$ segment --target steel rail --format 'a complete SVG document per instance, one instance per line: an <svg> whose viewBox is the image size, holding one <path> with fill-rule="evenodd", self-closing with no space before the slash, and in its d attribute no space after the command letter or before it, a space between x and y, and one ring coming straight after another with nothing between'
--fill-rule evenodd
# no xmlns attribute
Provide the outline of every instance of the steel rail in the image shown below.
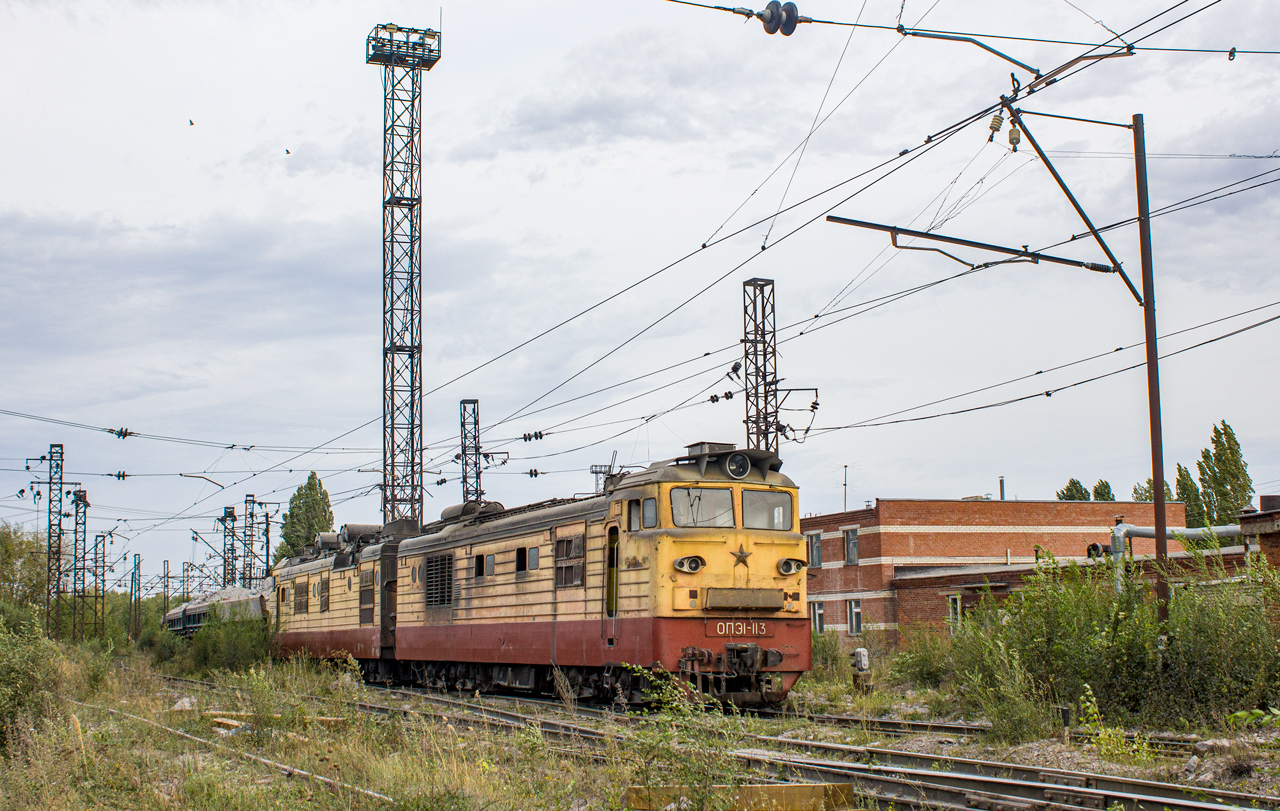
<svg viewBox="0 0 1280 811"><path fill-rule="evenodd" d="M840 754L873 765L997 777L1051 786L1086 788L1156 797L1174 801L1208 802L1228 806L1280 808L1280 798L1216 789L1194 787L1121 776L1072 771L1039 766L999 762L826 742L797 740L755 734L752 739L765 743Z"/></svg>
<svg viewBox="0 0 1280 811"><path fill-rule="evenodd" d="M1007 808L1059 806L1094 809L1122 808L1126 811L1221 811L1225 808L1250 808L1275 804L1276 798L1245 795L1248 804L1206 802L1204 798L1155 796L1120 789L1032 782L998 776L867 764L780 755L765 750L744 750L737 754L745 761L781 776L833 783L833 777L879 792L898 795L898 801L932 804L938 802L996 811Z"/></svg>

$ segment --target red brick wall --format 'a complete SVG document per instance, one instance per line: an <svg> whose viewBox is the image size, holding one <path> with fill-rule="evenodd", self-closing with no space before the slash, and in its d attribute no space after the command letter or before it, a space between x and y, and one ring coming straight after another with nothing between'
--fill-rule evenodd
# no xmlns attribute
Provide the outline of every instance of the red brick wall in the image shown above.
<svg viewBox="0 0 1280 811"><path fill-rule="evenodd" d="M894 577L913 567L1004 564L1007 553L1012 564L1034 562L1038 547L1060 559L1084 559L1089 543L1110 544L1110 530L1119 515L1125 523L1149 527L1154 521L1153 504L1129 502L989 501L880 499L873 508L802 518L801 531L831 533L833 537L822 539L823 567L810 569L807 583L811 601L823 600L826 624L847 625L844 601L863 591L893 591ZM902 602L904 595L863 598L864 623L894 626L917 616L936 616L939 604L945 619L945 599L934 593L932 600L926 595L910 595L910 601L926 601L919 606ZM859 526L859 566L844 566L844 541L839 528L854 525ZM1178 501L1167 504L1168 526L1185 526L1185 506ZM1153 539L1135 539L1134 550L1138 555L1155 553ZM1045 531L991 531L998 527L1044 527ZM1170 551L1181 551L1181 546L1171 540ZM920 528L903 532L890 529L900 527ZM974 527L973 533L956 529Z"/></svg>

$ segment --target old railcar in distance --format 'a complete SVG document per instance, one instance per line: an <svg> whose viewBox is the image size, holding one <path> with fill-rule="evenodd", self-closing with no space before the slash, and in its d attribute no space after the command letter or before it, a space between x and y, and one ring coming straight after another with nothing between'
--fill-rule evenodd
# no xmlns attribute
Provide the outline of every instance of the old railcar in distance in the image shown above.
<svg viewBox="0 0 1280 811"><path fill-rule="evenodd" d="M224 620L257 620L270 621L273 589L273 579L268 577L261 586L254 589L233 586L193 598L167 612L163 619L164 626L177 635L190 638L214 616Z"/></svg>
<svg viewBox="0 0 1280 811"><path fill-rule="evenodd" d="M440 520L420 528L398 523L321 535L308 555L275 567L274 609L283 651L304 650L321 657L355 657L369 680L465 689L557 693L556 679L582 700L644 702L649 671L667 671L712 698L741 705L779 703L810 664L810 626L805 611L806 550L799 528L796 484L779 472L781 461L772 453L701 442L679 458L609 477L603 493L585 498L559 499L507 510L497 503L470 503L446 509Z"/></svg>

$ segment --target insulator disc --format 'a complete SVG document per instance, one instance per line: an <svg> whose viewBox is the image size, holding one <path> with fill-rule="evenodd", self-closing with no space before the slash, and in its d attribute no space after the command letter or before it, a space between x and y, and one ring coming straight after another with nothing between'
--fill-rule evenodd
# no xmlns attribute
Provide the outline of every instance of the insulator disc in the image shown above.
<svg viewBox="0 0 1280 811"><path fill-rule="evenodd" d="M763 12L761 17L764 28L767 33L771 35L778 32L783 22L783 8L781 4L778 0L770 0Z"/></svg>
<svg viewBox="0 0 1280 811"><path fill-rule="evenodd" d="M799 17L797 5L793 2L787 2L782 5L782 19L780 28L781 32L784 36L790 36L795 30L797 26Z"/></svg>

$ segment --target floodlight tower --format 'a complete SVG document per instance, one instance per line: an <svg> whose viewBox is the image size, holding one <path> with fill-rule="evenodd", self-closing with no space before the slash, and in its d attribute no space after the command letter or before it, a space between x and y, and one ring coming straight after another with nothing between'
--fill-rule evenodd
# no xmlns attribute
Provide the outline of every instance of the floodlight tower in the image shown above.
<svg viewBox="0 0 1280 811"><path fill-rule="evenodd" d="M421 416L421 271L420 225L421 221L421 71L431 69L440 58L441 33L430 29L403 28L390 23L375 26L366 40L366 63L382 65L384 97L383 251L384 346L383 461L382 501L384 522L421 518L423 479Z"/></svg>

